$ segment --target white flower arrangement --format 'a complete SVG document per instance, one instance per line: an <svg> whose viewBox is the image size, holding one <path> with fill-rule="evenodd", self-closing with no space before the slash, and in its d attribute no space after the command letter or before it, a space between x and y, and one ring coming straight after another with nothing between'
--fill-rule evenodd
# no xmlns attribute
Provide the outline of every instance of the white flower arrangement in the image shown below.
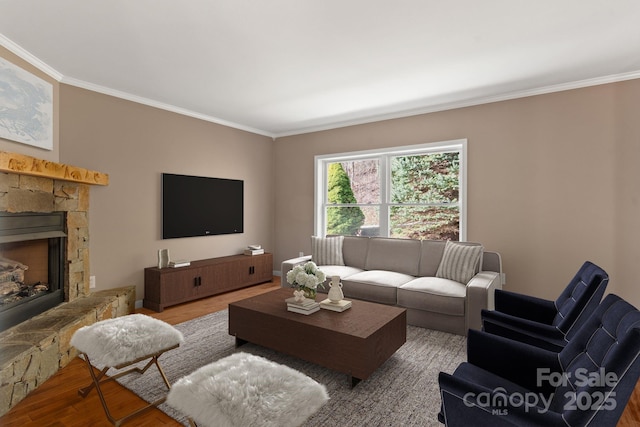
<svg viewBox="0 0 640 427"><path fill-rule="evenodd" d="M302 265L298 265L288 272L286 276L287 282L295 288L299 290L311 290L313 295L317 291L317 287L322 285L326 278L325 273L320 270L314 262L310 261Z"/></svg>

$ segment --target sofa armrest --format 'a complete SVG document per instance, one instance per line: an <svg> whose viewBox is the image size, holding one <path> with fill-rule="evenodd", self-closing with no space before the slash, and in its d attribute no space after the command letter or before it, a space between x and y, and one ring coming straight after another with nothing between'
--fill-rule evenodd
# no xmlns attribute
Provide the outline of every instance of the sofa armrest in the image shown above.
<svg viewBox="0 0 640 427"><path fill-rule="evenodd" d="M556 302L524 294L521 294L504 290L499 290L495 296L495 309L503 313L517 317L540 323L551 324L558 313L555 303Z"/></svg>
<svg viewBox="0 0 640 427"><path fill-rule="evenodd" d="M567 343L564 333L554 326L514 316L495 310L487 310L483 309L481 314L484 331L511 339L535 345L541 348L545 348L553 351L560 352ZM496 290L496 297L500 294Z"/></svg>
<svg viewBox="0 0 640 427"><path fill-rule="evenodd" d="M482 266L481 270L486 271L491 271L495 272L502 273L502 263L501 256L498 252L484 251L482 261Z"/></svg>
<svg viewBox="0 0 640 427"><path fill-rule="evenodd" d="M531 345L481 331L470 330L467 339L467 359L468 363L528 389L543 393L547 395L556 390L551 381L540 381L539 370L543 368L551 372L562 373L562 368L559 361L558 353Z"/></svg>
<svg viewBox="0 0 640 427"><path fill-rule="evenodd" d="M482 309L494 310L494 294L496 289L501 289L502 285L500 273L491 271L481 271L472 278L467 284L466 311L466 329L473 329L482 330L482 320L481 313Z"/></svg>
<svg viewBox="0 0 640 427"><path fill-rule="evenodd" d="M281 265L281 287L291 287L287 282L286 278L286 274L296 266L307 262L311 260L312 256L310 254L305 256L299 257L283 261Z"/></svg>

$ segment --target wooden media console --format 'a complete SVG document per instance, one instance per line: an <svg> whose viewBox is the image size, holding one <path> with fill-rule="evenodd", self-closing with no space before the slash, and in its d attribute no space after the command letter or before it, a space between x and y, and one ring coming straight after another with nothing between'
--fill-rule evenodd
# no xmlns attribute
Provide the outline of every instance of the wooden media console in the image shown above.
<svg viewBox="0 0 640 427"><path fill-rule="evenodd" d="M143 302L144 307L161 313L166 307L214 295L273 280L273 256L269 253L257 255L236 255L193 261L187 266L173 268L169 267L165 268L152 267L144 268L145 294Z"/></svg>

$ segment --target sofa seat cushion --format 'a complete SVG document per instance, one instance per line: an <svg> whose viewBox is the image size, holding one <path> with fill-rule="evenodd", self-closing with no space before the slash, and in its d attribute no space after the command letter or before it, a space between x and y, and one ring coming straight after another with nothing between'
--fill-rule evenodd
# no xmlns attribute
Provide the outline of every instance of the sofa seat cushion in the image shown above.
<svg viewBox="0 0 640 427"><path fill-rule="evenodd" d="M379 270L368 270L349 276L348 280L352 282L358 282L373 285L384 286L399 287L415 279L415 277L410 275L393 271Z"/></svg>
<svg viewBox="0 0 640 427"><path fill-rule="evenodd" d="M402 307L422 310L445 314L460 316L465 316L466 285L448 279L432 277L419 277L401 286L398 290L397 296L398 305Z"/></svg>
<svg viewBox="0 0 640 427"><path fill-rule="evenodd" d="M318 267L326 276L326 283L329 283L331 280L331 276L338 276L342 279L349 277L352 275L365 271L355 267L348 266L332 265L319 265Z"/></svg>
<svg viewBox="0 0 640 427"><path fill-rule="evenodd" d="M345 297L361 299L384 304L396 305L397 299L397 291L398 287L414 279L414 277L406 274L389 271L379 270L372 270L370 271L363 271L352 275L347 278L342 280Z"/></svg>

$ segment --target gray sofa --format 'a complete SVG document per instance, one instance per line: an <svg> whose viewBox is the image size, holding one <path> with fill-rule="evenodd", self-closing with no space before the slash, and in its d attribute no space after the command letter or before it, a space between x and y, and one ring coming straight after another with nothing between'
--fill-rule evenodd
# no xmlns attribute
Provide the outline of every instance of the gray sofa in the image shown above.
<svg viewBox="0 0 640 427"><path fill-rule="evenodd" d="M286 274L296 265L313 260L327 276L327 283L334 274L341 277L345 298L360 299L407 308L407 322L412 325L464 335L469 328L481 330L481 309L494 309L494 290L502 288L502 273L501 258L498 253L485 251L478 243L469 243L372 237L334 236L326 238L312 237L313 255L286 260L282 264L282 285L287 287ZM320 287L318 292L327 292L329 288L326 283L323 291Z"/></svg>

